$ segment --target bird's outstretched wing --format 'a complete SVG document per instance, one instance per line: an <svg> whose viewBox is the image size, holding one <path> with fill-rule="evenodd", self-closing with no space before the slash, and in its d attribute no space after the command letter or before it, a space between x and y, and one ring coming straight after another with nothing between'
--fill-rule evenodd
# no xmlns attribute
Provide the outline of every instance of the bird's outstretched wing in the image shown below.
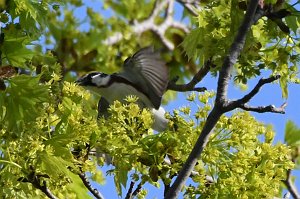
<svg viewBox="0 0 300 199"><path fill-rule="evenodd" d="M120 76L126 79L142 89L149 97L155 108L158 109L161 103L161 99L163 95L166 90L169 79L168 69L165 63L161 58L159 53L154 51L153 47L149 47L141 49L137 52L131 57L127 58L124 62L123 71L118 74Z"/></svg>

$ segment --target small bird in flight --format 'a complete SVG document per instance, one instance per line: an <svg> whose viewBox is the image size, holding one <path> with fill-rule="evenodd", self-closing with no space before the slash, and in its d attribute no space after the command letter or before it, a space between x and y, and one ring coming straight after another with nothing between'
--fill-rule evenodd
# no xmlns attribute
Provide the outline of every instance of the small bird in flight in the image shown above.
<svg viewBox="0 0 300 199"><path fill-rule="evenodd" d="M168 69L165 63L161 58L159 53L154 51L152 47L148 47L140 50L131 57L127 58L124 62L122 71L118 73L108 74L100 72L93 72L85 75L77 80L76 83L86 88L96 94L101 96L98 106L98 116L107 116L107 110L110 104L111 104L116 100L123 102L127 95L136 95L139 99L137 103L142 108L149 108L153 114L154 118L154 122L152 128L157 131L162 131L166 129L168 120L164 117L165 111L161 106L162 97L166 90L169 80L169 76Z"/></svg>

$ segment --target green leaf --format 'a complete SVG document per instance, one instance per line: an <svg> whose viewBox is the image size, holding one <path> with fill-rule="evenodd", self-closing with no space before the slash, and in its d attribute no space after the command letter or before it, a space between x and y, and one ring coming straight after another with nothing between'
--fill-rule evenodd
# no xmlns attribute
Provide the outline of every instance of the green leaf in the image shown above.
<svg viewBox="0 0 300 199"><path fill-rule="evenodd" d="M284 138L286 143L291 146L300 146L300 129L299 127L295 125L295 123L290 120L286 123L285 132L285 138Z"/></svg>
<svg viewBox="0 0 300 199"><path fill-rule="evenodd" d="M240 2L237 0L232 0L231 3L230 16L231 22L230 26L231 24L230 30L232 34L235 34L238 29L240 25L240 23L243 18L243 13L240 8L239 10L238 3Z"/></svg>
<svg viewBox="0 0 300 199"><path fill-rule="evenodd" d="M287 16L286 18L285 16L285 20L286 22L288 27L291 28L294 33L297 34L298 25L297 21L297 17L295 16Z"/></svg>
<svg viewBox="0 0 300 199"><path fill-rule="evenodd" d="M284 76L282 76L279 80L281 89L282 91L282 97L286 99L288 96L288 91L287 82L287 78Z"/></svg>
<svg viewBox="0 0 300 199"><path fill-rule="evenodd" d="M33 33L38 33L45 28L45 24L46 26L48 22L47 14L49 10L48 3L42 1L42 2L34 0L14 0L14 9L11 9L11 14L13 18L15 18L19 17L20 24L21 24L23 28L32 34Z"/></svg>
<svg viewBox="0 0 300 199"><path fill-rule="evenodd" d="M105 177L103 175L101 170L97 170L93 175L92 173L92 180L102 185L106 184L105 183Z"/></svg>
<svg viewBox="0 0 300 199"><path fill-rule="evenodd" d="M54 155L62 158L65 160L70 161L70 162L74 160L74 158L69 147L70 143L72 143L74 140L74 133L67 133L65 134L57 134L53 136L49 140L45 141L45 144L48 145L52 146L54 151ZM56 126L55 130L59 131L59 127Z"/></svg>
<svg viewBox="0 0 300 199"><path fill-rule="evenodd" d="M68 167L73 167L73 165L72 163L67 161L60 157L53 156L53 155L48 153L45 151L41 152L40 152L37 154L38 158L38 163L40 164L41 170L49 175L56 177L54 178L59 178L61 174L62 175L67 176L71 173L67 168Z"/></svg>
<svg viewBox="0 0 300 199"><path fill-rule="evenodd" d="M5 57L12 66L17 66L23 68L25 67L25 62L31 60L35 53L34 54L33 50L28 49L26 46L28 43L28 38L26 37L21 37L23 38L11 39L5 39L5 40L2 47L2 52L4 53Z"/></svg>
<svg viewBox="0 0 300 199"><path fill-rule="evenodd" d="M128 172L126 168L120 168L118 174L119 174L119 178L121 183L124 188L126 188L127 181L128 177Z"/></svg>
<svg viewBox="0 0 300 199"><path fill-rule="evenodd" d="M0 159L0 163L2 163L12 165L17 167L21 169L22 169L22 167L16 163L11 161L4 160Z"/></svg>
<svg viewBox="0 0 300 199"><path fill-rule="evenodd" d="M125 189L126 187L126 186L128 178L128 171L125 165L124 166L122 162L121 164L116 166L114 179L116 187L118 194L118 195L122 196L122 189L121 184Z"/></svg>
<svg viewBox="0 0 300 199"><path fill-rule="evenodd" d="M111 7L116 13L125 17L128 17L128 8L126 7L126 3L125 3L121 1L117 1L109 0L110 1L106 1L104 5L107 6Z"/></svg>
<svg viewBox="0 0 300 199"><path fill-rule="evenodd" d="M5 117L7 108L6 107L4 104L4 96L2 92L0 92L0 123Z"/></svg>
<svg viewBox="0 0 300 199"><path fill-rule="evenodd" d="M122 196L122 190L121 183L120 182L117 174L115 174L114 177L114 181L116 188L116 190L119 196Z"/></svg>
<svg viewBox="0 0 300 199"><path fill-rule="evenodd" d="M90 143L89 141L90 147L94 147L97 142L98 138L97 140L97 134L95 132L92 132L91 136L90 134Z"/></svg>
<svg viewBox="0 0 300 199"><path fill-rule="evenodd" d="M189 33L189 34L184 40L182 44L183 47L189 59L190 59L197 55L197 51L199 50L199 46L197 41L200 41L200 38L203 37L203 34L201 34L205 31L201 30L204 28L197 28L193 30Z"/></svg>
<svg viewBox="0 0 300 199"><path fill-rule="evenodd" d="M45 85L39 83L40 76L33 77L26 75L20 75L12 78L7 81L9 85L5 91L3 99L3 104L6 108L6 114L5 118L8 123L8 129L16 129L20 130L21 125L33 120L41 114L43 113L43 102L49 102L49 92L48 90L49 86ZM17 125L15 124L18 120Z"/></svg>
<svg viewBox="0 0 300 199"><path fill-rule="evenodd" d="M89 195L87 190L82 181L79 177L79 176L71 172L69 172L68 177L70 177L72 181L72 183L67 186L69 190L76 193L77 198L80 199L93 198L93 197Z"/></svg>
<svg viewBox="0 0 300 199"><path fill-rule="evenodd" d="M299 155L295 157L295 162L294 160L295 166L294 170L300 170L300 156Z"/></svg>

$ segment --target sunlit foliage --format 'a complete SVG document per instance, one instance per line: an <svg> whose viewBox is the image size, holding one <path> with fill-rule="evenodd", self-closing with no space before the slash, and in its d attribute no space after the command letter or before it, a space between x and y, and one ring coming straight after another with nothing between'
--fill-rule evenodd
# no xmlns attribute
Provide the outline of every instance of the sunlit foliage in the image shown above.
<svg viewBox="0 0 300 199"><path fill-rule="evenodd" d="M153 44L159 47L164 46L151 31L138 36L132 33L131 25L136 21L145 21L154 6L154 1L118 1L108 0L103 2L104 7L111 10L115 15L109 16L102 15L79 0L45 0L41 1L21 0L0 1L1 15L0 56L1 60L0 75L0 198L45 198L39 187L44 185L59 198L89 198L88 191L77 174L84 172L89 173L91 179L101 184L105 184L105 175L98 168L105 164L105 158L89 155L92 149L109 156L114 167L108 173L114 176L117 193L124 196L122 192L129 180L144 184L148 182L156 186L169 185L182 167L201 131L207 116L212 107L213 92L198 94L192 93L188 98L188 103L168 114L169 124L167 131L156 133L151 128L153 120L150 110L138 108L136 96L128 96L124 105L117 101L109 108L110 118L97 120L97 98L72 82L80 75L87 71L98 70L106 72L114 72L118 70L125 58L142 46ZM272 128L257 121L250 113L237 111L230 115L221 117L208 144L191 177L193 182L183 190L186 198L269 198L280 195L281 181L285 179L287 170L293 168L290 148L282 143L273 144L274 132ZM243 1L233 0L202 1L203 8L196 19L185 12L183 16L195 27L187 37L181 30L168 30L166 34L178 46L173 53L165 53L164 57L170 66L171 76L181 75L181 79L189 78L207 59L211 59L215 67L211 69L214 76L220 67L243 17L244 12ZM289 10L292 14L283 20L290 29L290 34L282 31L276 23L265 17L256 22L247 38L246 46L235 68L234 75L236 82L246 83L248 79L259 75L264 69L281 75L280 83L284 97L287 97L287 84L291 82L299 83L297 65L299 58L299 43L297 38L299 19L295 7L287 3L279 7ZM290 122L287 126L286 141L291 146L298 148L297 128ZM109 46L104 45L105 40L116 33L121 33L125 36L120 42ZM75 17L76 8L86 8L86 18L82 21ZM142 190L139 197L145 197L147 190ZM82 27L87 22L90 26L84 31ZM207 181L206 176L212 177L213 182ZM175 95L167 94L167 99ZM157 21L163 21L162 15Z"/></svg>

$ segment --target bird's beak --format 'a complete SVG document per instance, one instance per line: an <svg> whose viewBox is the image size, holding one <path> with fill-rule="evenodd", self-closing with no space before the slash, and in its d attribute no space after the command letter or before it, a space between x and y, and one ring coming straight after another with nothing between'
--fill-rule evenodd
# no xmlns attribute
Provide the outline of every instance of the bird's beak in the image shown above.
<svg viewBox="0 0 300 199"><path fill-rule="evenodd" d="M87 83L87 78L86 77L82 77L78 79L74 82L77 84L81 86L85 86Z"/></svg>

